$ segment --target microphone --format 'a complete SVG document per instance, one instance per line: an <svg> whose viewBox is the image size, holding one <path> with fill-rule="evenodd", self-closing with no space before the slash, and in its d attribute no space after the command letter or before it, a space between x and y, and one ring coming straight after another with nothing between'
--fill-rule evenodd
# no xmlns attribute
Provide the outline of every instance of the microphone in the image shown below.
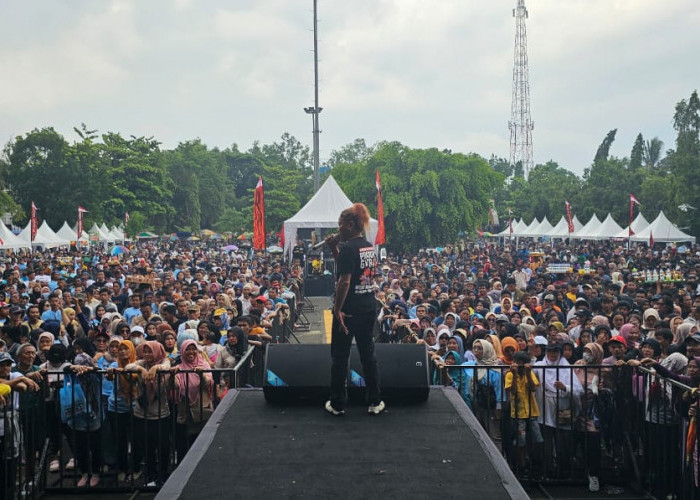
<svg viewBox="0 0 700 500"><path fill-rule="evenodd" d="M323 240L312 246L312 248L313 250L317 250L327 244L326 239ZM338 237L337 233L336 235L335 233L332 238L333 239L337 239Z"/></svg>

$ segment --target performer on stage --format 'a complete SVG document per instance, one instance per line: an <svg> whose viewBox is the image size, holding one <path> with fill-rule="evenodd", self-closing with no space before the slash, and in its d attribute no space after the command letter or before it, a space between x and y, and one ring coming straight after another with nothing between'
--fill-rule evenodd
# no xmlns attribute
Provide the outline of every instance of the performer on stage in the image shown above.
<svg viewBox="0 0 700 500"><path fill-rule="evenodd" d="M330 248L336 261L336 287L333 311L331 354L332 359L330 400L325 404L325 409L334 415L343 415L347 400L346 382L348 371L348 363L353 336L355 338L363 368L370 414L377 415L385 409L385 404L381 399L379 386L377 362L374 355L373 328L376 316L373 282L376 264L376 258L373 245L363 236L369 225L370 216L366 206L359 202L341 213L338 224L339 228L337 235L328 236L325 241Z"/></svg>

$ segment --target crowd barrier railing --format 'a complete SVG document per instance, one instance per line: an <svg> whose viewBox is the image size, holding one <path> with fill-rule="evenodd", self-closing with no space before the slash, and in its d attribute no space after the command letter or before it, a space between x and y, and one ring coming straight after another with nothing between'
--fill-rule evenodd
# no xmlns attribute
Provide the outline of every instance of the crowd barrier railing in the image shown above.
<svg viewBox="0 0 700 500"><path fill-rule="evenodd" d="M673 379L662 377L654 370L642 366L616 365L532 365L530 369L497 365L451 365L434 364L434 383L453 386L460 394L504 456L520 482L565 483L588 484L589 476L598 477L599 484L628 485L658 498L700 498L700 448L696 419L687 415L699 410L700 392Z"/></svg>
<svg viewBox="0 0 700 500"><path fill-rule="evenodd" d="M10 394L15 404L4 404L0 409L0 499L39 498L45 493L116 492L157 489L182 459L228 389L260 385L262 380L262 349L251 346L234 367L222 369L187 370L178 367L154 372L92 369L82 373L83 368L44 372L38 390Z"/></svg>

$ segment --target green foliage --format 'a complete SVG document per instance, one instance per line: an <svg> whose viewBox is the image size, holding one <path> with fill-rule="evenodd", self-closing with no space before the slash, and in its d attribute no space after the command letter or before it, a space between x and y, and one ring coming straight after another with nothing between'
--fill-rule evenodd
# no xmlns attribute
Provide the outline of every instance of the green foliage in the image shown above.
<svg viewBox="0 0 700 500"><path fill-rule="evenodd" d="M700 99L696 91L676 105L672 119L677 135L673 149L664 153L664 143L656 137L645 141L640 132L627 159L609 155L617 130L610 130L598 148L591 166L579 177L552 161L534 167L526 180L521 164L511 165L508 160L494 156L489 159L434 148L414 150L397 142L382 142L369 146L361 137L332 152L328 161L336 180L352 200L364 202L376 217L375 170L379 170L382 182L388 246L397 251L410 251L421 247L442 245L455 241L459 232L486 228L488 208L492 201L505 222L509 210L528 221L546 216L554 225L565 212L565 201L570 201L574 213L584 222L595 212L602 217L609 212L623 226L628 218L628 195L633 192L642 202L642 212L650 220L662 209L671 220L694 235L700 236L700 218L695 210L681 211L678 207L686 204L700 209ZM101 134L81 123L70 141L50 127L35 129L8 142L0 159L0 213L11 212L17 225L26 224L32 201L39 207L39 217L56 229L65 221L75 223L78 204L88 208L85 225L95 222L113 225L123 220L125 211L131 214L127 232L133 235L146 229L162 233L187 228L195 232L204 227L233 232L251 231L253 191L260 175L264 180L267 232L278 232L284 220L294 215L313 195L313 172L309 148L287 133L271 144L254 143L245 153L235 144L223 150L211 149L199 139L183 141L175 149L163 151L153 137L127 137L111 132Z"/></svg>
<svg viewBox="0 0 700 500"><path fill-rule="evenodd" d="M475 155L451 154L434 148L425 150L411 149L395 142L378 144L375 153L365 160L355 164L342 164L333 169L333 175L351 200L364 202L374 214L376 210L375 170L379 170L381 175L387 239L387 244L398 251L410 251L426 246L434 246L457 240L459 231L473 231L486 223L490 194L503 183L505 176L493 170L485 160Z"/></svg>
<svg viewBox="0 0 700 500"><path fill-rule="evenodd" d="M615 139L617 129L613 129L607 134L605 138L599 146L594 159L594 163L597 163L598 161L607 160L609 155L609 151Z"/></svg>

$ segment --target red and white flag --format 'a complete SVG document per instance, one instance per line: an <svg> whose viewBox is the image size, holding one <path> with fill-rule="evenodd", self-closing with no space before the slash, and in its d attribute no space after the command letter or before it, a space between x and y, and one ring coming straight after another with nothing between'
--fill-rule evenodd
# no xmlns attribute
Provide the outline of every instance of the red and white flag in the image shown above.
<svg viewBox="0 0 700 500"><path fill-rule="evenodd" d="M634 218L634 205L642 205L636 198L633 194L630 194L629 207L629 215L628 228L629 226L628 235L628 239L635 234L631 226L632 222Z"/></svg>
<svg viewBox="0 0 700 500"><path fill-rule="evenodd" d="M265 217L264 194L262 177L260 176L254 192L253 215L253 248L256 250L266 250L265 231Z"/></svg>
<svg viewBox="0 0 700 500"><path fill-rule="evenodd" d="M79 205L78 209L77 234L78 242L82 236L83 230L83 213L87 213L89 211L88 210L80 206Z"/></svg>
<svg viewBox="0 0 700 500"><path fill-rule="evenodd" d="M38 230L37 208L34 202L32 200L31 206L30 233L32 242L34 241Z"/></svg>
<svg viewBox="0 0 700 500"><path fill-rule="evenodd" d="M653 237L653 234L650 230L649 245L650 249L654 247L655 241Z"/></svg>
<svg viewBox="0 0 700 500"><path fill-rule="evenodd" d="M376 236L375 241L375 245L382 245L386 243L383 202L382 198L380 177L377 169L376 174L376 179L377 199L378 207L377 211L378 223L378 227Z"/></svg>
<svg viewBox="0 0 700 500"><path fill-rule="evenodd" d="M568 232L569 234L574 233L575 229L572 217L571 206L569 202L565 200L566 212L568 227Z"/></svg>

